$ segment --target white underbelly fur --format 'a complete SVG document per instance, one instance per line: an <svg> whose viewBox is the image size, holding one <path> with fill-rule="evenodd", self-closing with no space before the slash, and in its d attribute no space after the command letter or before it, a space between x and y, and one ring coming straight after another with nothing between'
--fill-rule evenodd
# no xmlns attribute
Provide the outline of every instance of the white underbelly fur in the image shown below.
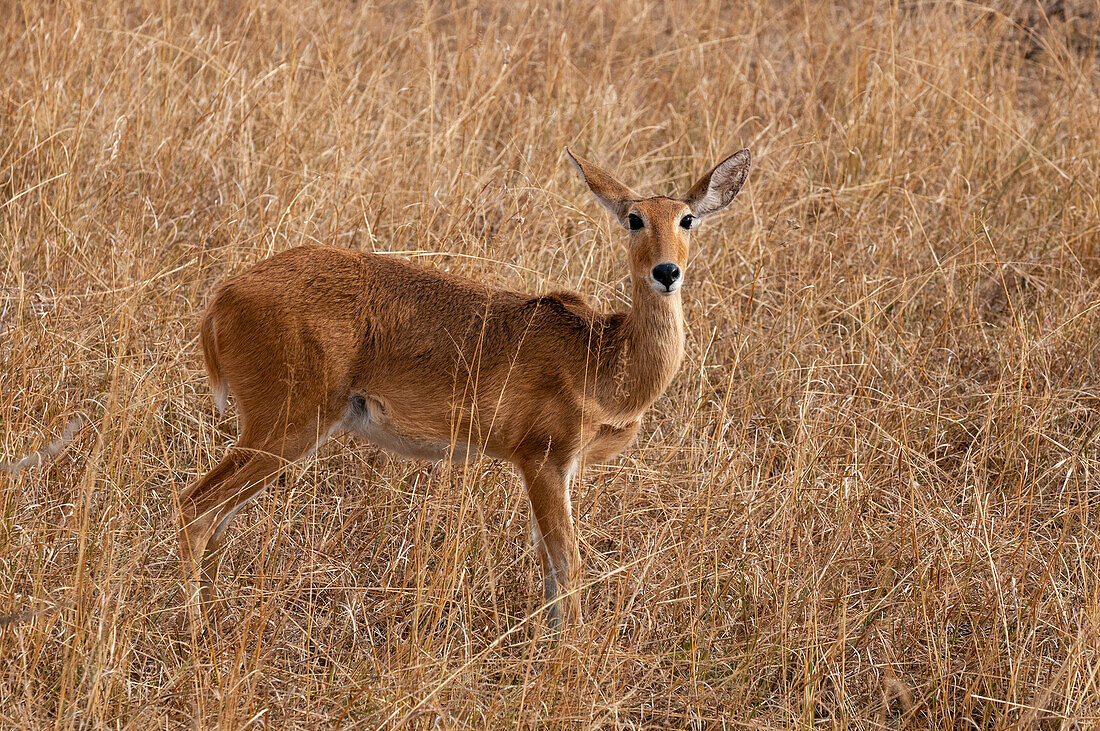
<svg viewBox="0 0 1100 731"><path fill-rule="evenodd" d="M462 442L420 440L397 431L381 402L371 397L360 394L353 394L349 401L343 418L337 428L384 449L406 457L433 461L446 460L462 463L476 459L481 451L475 446Z"/></svg>

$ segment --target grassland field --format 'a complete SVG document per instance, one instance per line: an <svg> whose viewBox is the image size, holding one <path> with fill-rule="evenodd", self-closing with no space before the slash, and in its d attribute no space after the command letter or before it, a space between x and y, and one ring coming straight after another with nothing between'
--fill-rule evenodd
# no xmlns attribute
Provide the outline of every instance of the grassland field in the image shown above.
<svg viewBox="0 0 1100 731"><path fill-rule="evenodd" d="M805 0L550 2L0 0L0 460L14 461L60 439L58 453L0 476L0 729L647 728L1092 728L1100 722L1100 6L1093 0L809 2ZM197 320L219 281L276 252L308 242L375 251L535 294L570 287L606 311L629 306L623 234L565 163L566 144L644 192L680 194L712 163L745 146L755 159L747 185L730 209L697 230L683 294L688 324L685 362L631 449L612 463L592 466L573 493L584 564L584 623L552 644L540 630L540 581L520 478L493 459L461 467L403 460L346 439L331 441L236 518L220 583L233 626L223 633L179 633L178 497L235 439L234 411L216 414L197 346Z"/></svg>

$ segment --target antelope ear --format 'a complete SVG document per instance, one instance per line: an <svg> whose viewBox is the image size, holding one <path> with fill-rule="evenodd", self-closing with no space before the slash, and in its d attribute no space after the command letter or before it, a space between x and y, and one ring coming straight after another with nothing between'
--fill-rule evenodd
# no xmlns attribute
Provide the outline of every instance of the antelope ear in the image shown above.
<svg viewBox="0 0 1100 731"><path fill-rule="evenodd" d="M747 149L743 149L726 158L694 184L683 200L691 209L693 216L701 218L725 208L738 193L746 180L750 166L750 154Z"/></svg>
<svg viewBox="0 0 1100 731"><path fill-rule="evenodd" d="M622 226L628 227L627 217L629 208L632 203L640 199L637 194L617 180L609 173L597 166L573 154L569 149L564 149L570 161L579 173L597 200L615 216Z"/></svg>

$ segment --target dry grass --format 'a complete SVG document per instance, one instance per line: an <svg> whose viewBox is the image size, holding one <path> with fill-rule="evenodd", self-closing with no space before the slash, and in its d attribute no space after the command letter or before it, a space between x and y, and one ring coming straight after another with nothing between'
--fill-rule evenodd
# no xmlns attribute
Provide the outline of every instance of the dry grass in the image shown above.
<svg viewBox="0 0 1100 731"><path fill-rule="evenodd" d="M972 2L832 3L518 2L472 8L424 3L20 3L0 4L0 459L17 459L59 438L75 414L88 419L59 456L0 480L0 726L45 728L264 727L949 727L1089 726L1100 723L1100 306L1100 105L1096 2L1006 3L994 11ZM586 567L585 626L554 646L537 632L538 567L528 546L526 505L518 478L502 463L434 469L348 442L333 442L237 519L221 584L238 627L218 637L178 637L174 497L223 453L236 427L215 415L196 346L196 318L219 280L274 252L306 241L388 252L528 292L571 286L609 310L627 305L622 237L562 160L566 143L650 192L680 191L718 156L745 145L756 158L751 180L732 210L700 230L684 296L691 330L683 370L648 418L640 443L614 464L591 469L575 495Z"/></svg>

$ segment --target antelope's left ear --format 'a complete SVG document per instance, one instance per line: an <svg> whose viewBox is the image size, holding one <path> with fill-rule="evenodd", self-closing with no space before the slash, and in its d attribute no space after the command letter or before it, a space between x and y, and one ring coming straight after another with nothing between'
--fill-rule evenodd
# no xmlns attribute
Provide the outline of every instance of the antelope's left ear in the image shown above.
<svg viewBox="0 0 1100 731"><path fill-rule="evenodd" d="M690 208L694 217L701 218L716 212L727 206L737 194L746 180L750 166L750 153L746 148L728 157L699 179L692 187L683 200Z"/></svg>

